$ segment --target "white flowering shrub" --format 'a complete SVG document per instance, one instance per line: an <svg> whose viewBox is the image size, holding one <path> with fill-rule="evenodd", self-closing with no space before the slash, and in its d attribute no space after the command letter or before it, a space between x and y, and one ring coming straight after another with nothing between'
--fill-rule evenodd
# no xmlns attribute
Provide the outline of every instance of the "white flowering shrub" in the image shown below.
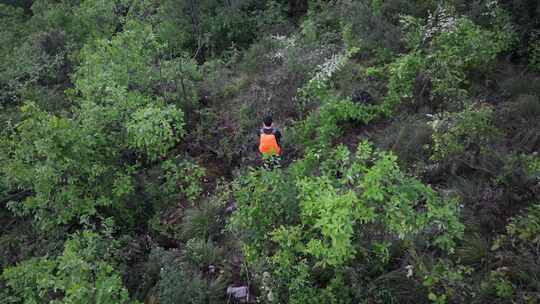
<svg viewBox="0 0 540 304"><path fill-rule="evenodd" d="M273 35L272 34L271 39L271 40L277 43L279 47L278 48L274 53L272 53L268 54L269 58L275 60L284 60L289 50L297 46L297 40L296 36Z"/></svg>
<svg viewBox="0 0 540 304"><path fill-rule="evenodd" d="M429 15L426 21L410 16L402 17L401 22L404 32L404 39L411 52L397 59L387 66L389 76L387 97L385 99L385 114L390 114L403 98L413 98L413 86L417 75L422 72L426 74L432 85L432 95L447 100L466 97L466 87L468 83L467 73L475 69L480 70L485 69L495 59L497 55L510 49L515 37L513 30L508 25L504 12L495 5L486 9L492 18L492 29L486 29L476 24L467 17L457 16L448 8L440 8L437 13Z"/></svg>

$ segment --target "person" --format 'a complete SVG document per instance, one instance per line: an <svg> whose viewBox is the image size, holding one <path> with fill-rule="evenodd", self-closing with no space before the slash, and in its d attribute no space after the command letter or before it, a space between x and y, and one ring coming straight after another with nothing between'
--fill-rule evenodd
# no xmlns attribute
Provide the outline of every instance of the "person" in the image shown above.
<svg viewBox="0 0 540 304"><path fill-rule="evenodd" d="M262 128L258 130L259 142L259 151L265 161L265 167L270 169L279 164L279 158L282 154L281 141L281 134L280 130L274 127L272 116L266 116L263 120L263 124Z"/></svg>

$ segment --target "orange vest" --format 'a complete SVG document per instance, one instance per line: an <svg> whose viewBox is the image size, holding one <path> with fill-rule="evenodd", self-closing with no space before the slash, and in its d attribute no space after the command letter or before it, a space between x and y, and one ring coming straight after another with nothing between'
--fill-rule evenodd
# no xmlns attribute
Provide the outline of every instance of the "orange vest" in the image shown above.
<svg viewBox="0 0 540 304"><path fill-rule="evenodd" d="M268 134L261 133L260 138L259 151L263 154L270 156L271 155L280 155L281 153L281 149L278 144L276 138L277 137L273 134Z"/></svg>

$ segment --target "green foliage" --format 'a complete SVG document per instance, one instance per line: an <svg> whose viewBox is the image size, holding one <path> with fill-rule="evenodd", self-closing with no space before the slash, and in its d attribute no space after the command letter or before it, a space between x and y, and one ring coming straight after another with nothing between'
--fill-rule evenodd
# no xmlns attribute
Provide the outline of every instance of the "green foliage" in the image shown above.
<svg viewBox="0 0 540 304"><path fill-rule="evenodd" d="M163 236L176 239L181 238L187 240L194 237L201 237L206 239L219 233L221 226L219 213L221 206L213 201L202 200L198 206L196 203L201 199L202 189L202 180L205 173L204 168L196 164L192 161L177 157L178 158L165 160L161 164L161 170L156 178L160 182L147 185L149 193L156 199L153 205L155 214L148 222L152 230ZM171 223L169 218L172 211L178 206L178 202L187 207L181 223L175 220Z"/></svg>
<svg viewBox="0 0 540 304"><path fill-rule="evenodd" d="M353 47L342 54L334 56L319 67L314 77L309 80L305 86L298 90L297 97L300 103L304 103L311 99L315 99L320 101L321 105L318 110L313 112L304 120L298 122L292 132L296 142L300 142L306 147L310 148L327 146L331 144L332 140L340 135L340 123L355 122L366 124L380 116L383 108L377 105L367 105L355 103L348 99L340 99L334 96L334 92L330 89L330 81L334 74L337 73L359 49Z"/></svg>
<svg viewBox="0 0 540 304"><path fill-rule="evenodd" d="M490 271L488 281L484 283L484 289L490 288L490 287L494 289L494 292L497 297L503 299L510 299L514 294L514 285L508 280L507 275L503 270Z"/></svg>
<svg viewBox="0 0 540 304"><path fill-rule="evenodd" d="M390 115L403 99L413 99L413 89L417 76L421 73L425 73L429 79L432 86L432 95L447 99L466 96L464 88L468 83L468 72L475 69L483 69L499 54L510 49L515 41L512 30L501 16L504 13L498 13L493 22L494 30L484 29L465 17L456 17L445 9L440 9L435 16L429 16L426 23L415 17L409 16L402 17L401 22L405 31L404 40L411 51L399 57L387 66L388 80L387 91L382 110L386 115Z"/></svg>
<svg viewBox="0 0 540 304"><path fill-rule="evenodd" d="M316 258L318 266L338 266L342 265L348 261L355 255L355 251L352 245L352 240L354 232L354 222L365 223L372 221L374 217L374 210L363 205L363 204L352 191L340 193L333 187L330 180L323 178L317 179L306 179L298 182L298 186L300 190L299 196L301 212L301 221L314 228L316 234L320 234L321 238L312 238L305 246L304 252Z"/></svg>
<svg viewBox="0 0 540 304"><path fill-rule="evenodd" d="M475 154L487 152L489 145L496 139L499 132L492 123L492 114L493 110L489 106L470 104L462 111L455 113L444 113L436 118L431 122L434 132L432 136L433 140L433 152L432 159L441 161L460 157L466 152Z"/></svg>
<svg viewBox="0 0 540 304"><path fill-rule="evenodd" d="M395 61L388 66L389 77L388 84L388 92L384 100L382 110L385 115L390 115L400 103L403 98L412 98L413 94L413 87L417 74L423 69L426 64L425 59L420 53L412 52L396 59Z"/></svg>
<svg viewBox="0 0 540 304"><path fill-rule="evenodd" d="M540 176L540 157L536 154L535 156L534 154L532 155L525 156L525 170L527 174L533 175Z"/></svg>
<svg viewBox="0 0 540 304"><path fill-rule="evenodd" d="M243 176L234 186L234 194L238 209L231 220L232 228L242 234L248 244L253 247L259 252L264 248L263 246L267 238L267 234L271 232L282 224L292 221L297 215L296 190L290 179L281 178L281 172L279 169L271 171L259 170L250 172Z"/></svg>
<svg viewBox="0 0 540 304"><path fill-rule="evenodd" d="M341 7L341 16L342 22L350 27L350 40L354 39L356 44L360 46L361 50L371 53L378 49L386 49L394 53L400 50L401 46L399 25L396 22L400 15L416 14L422 3L429 3L429 1L411 1L393 0L391 1L343 1Z"/></svg>
<svg viewBox="0 0 540 304"><path fill-rule="evenodd" d="M48 291L54 287L54 281L51 280L51 275L54 271L55 265L54 261L43 258L41 259L32 259L28 260L14 268L9 268L5 269L2 275L2 278L7 281L8 287L11 283L12 292L9 301L15 303L23 301L30 303L46 303L48 302L46 298Z"/></svg>
<svg viewBox="0 0 540 304"><path fill-rule="evenodd" d="M366 124L378 117L379 107L370 105L360 105L347 99L339 100L328 98L325 104L319 108L318 112L314 112L305 120L296 124L294 132L298 132L292 136L297 137L296 142L300 142L306 147L322 147L331 144L332 140L340 135L341 131L340 124L348 122L356 122Z"/></svg>
<svg viewBox="0 0 540 304"><path fill-rule="evenodd" d="M152 81L157 78L157 70L152 68L151 61L158 51L160 47L150 26L137 22L129 22L122 33L110 40L106 39L100 39L91 44L85 45L80 54L82 61L76 72L74 81L77 90L84 98L92 100L102 105L108 105L116 103L125 107L137 105L142 101L137 100L129 101L129 94L141 93L148 89ZM134 92L128 92L128 88L135 88Z"/></svg>
<svg viewBox="0 0 540 304"><path fill-rule="evenodd" d="M47 34L42 35L36 35L17 46L17 48L6 50L5 54L0 53L3 59L0 65L1 70L0 77L1 90L0 93L0 101L2 106L16 104L21 100L21 96L31 91L40 82L55 82L54 75L60 74L61 68L65 54L62 50L57 54L48 54L38 46L47 38ZM11 53L17 51L18 57L10 56Z"/></svg>
<svg viewBox="0 0 540 304"><path fill-rule="evenodd" d="M433 303L442 304L454 301L462 301L471 296L468 294L469 290L465 278L472 274L472 268L466 266L456 265L448 261L440 259L435 261L430 261L424 264L421 260L416 266L416 274L418 277L422 277L422 285L427 288L428 294L428 299Z"/></svg>
<svg viewBox="0 0 540 304"><path fill-rule="evenodd" d="M10 208L22 215L31 214L36 222L44 226L52 224L65 224L78 217L86 217L94 215L98 206L109 206L113 200L121 199L125 193L119 189L129 189L131 185L130 179L121 171L115 172L108 166L107 153L100 146L99 137L92 136L92 130L82 128L72 120L48 114L40 110L33 104L29 103L22 108L24 119L12 133L6 147L9 154L4 155L3 173L9 186L32 190L34 194L21 203L17 202L10 203Z"/></svg>
<svg viewBox="0 0 540 304"><path fill-rule="evenodd" d="M222 205L215 201L209 200L202 202L199 206L192 208L186 210L181 226L181 235L183 239L188 240L194 238L198 238L206 240L209 239L215 239L219 237L224 225L224 221L221 212Z"/></svg>
<svg viewBox="0 0 540 304"><path fill-rule="evenodd" d="M160 107L155 105L151 105L144 108L139 109L133 113L130 120L126 123L126 127L128 136L128 145L133 148L144 152L152 161L165 155L169 149L173 147L184 134L183 125L183 112L171 105L164 107Z"/></svg>
<svg viewBox="0 0 540 304"><path fill-rule="evenodd" d="M313 289L315 269L342 275L344 270L353 260L362 261L365 247L357 242L373 244L374 251L383 263L388 260L388 245L367 236L370 229L381 229L394 240L410 241L429 231L425 236L430 239L430 244L451 253L455 247L455 240L463 235L463 226L458 219L455 201L441 198L429 187L401 172L396 162L396 157L389 153L375 151L366 141L359 145L355 155L351 156L347 148L341 147L327 155L310 151L303 160L298 160L287 173L280 170L269 171L259 171L236 191L238 210L233 219L232 225L250 233L243 233L242 238L246 245L247 258L252 263L266 263L275 276L276 288L283 291L288 285L288 296L282 299L300 303L310 298L335 302L342 289L333 290L330 283L318 289ZM281 196L279 187L267 185L285 184L294 181L290 189L298 193L289 203L298 206L300 218L296 218L268 210L264 216L250 215L268 205L280 211L271 201L274 196ZM259 205L258 188L264 191L267 203L263 206ZM267 241L270 233L272 242Z"/></svg>
<svg viewBox="0 0 540 304"><path fill-rule="evenodd" d="M188 50L193 54L200 55L204 53L208 57L222 54L225 50L233 45L245 47L256 38L257 31L284 22L276 1L261 1L257 2L247 1L227 2L223 3L215 0L196 1L190 0L174 1L168 0L162 2L158 11L159 28L158 33L160 40L165 41L170 51L174 53L183 50Z"/></svg>
<svg viewBox="0 0 540 304"><path fill-rule="evenodd" d="M178 253L167 251L159 248L152 251L151 255L151 259L157 260L160 265L160 279L157 288L160 303L168 304L183 303L195 304L202 303L226 303L224 300L224 292L225 288L223 280L220 278L213 280L206 280L196 273L190 273L184 265L180 261Z"/></svg>
<svg viewBox="0 0 540 304"><path fill-rule="evenodd" d="M9 0L0 5L0 224L0 303L128 303L131 296L147 303L228 303L226 286L249 285L249 301L268 303L535 303L538 291L539 180L540 176L537 72L540 59L538 5L532 0L500 1L373 0L369 1L184 0L46 1ZM281 165L271 170L244 170L246 164L258 164L252 141L261 116L271 112L283 128L284 153ZM362 140L354 152L347 148L365 137L396 153L384 152ZM348 97L364 90L374 97L366 103L354 102ZM224 188L214 181L224 174L229 181ZM111 219L116 219L122 229L113 233ZM459 193L463 203L459 207L453 193ZM103 236L87 229L104 231Z"/></svg>
<svg viewBox="0 0 540 304"><path fill-rule="evenodd" d="M506 227L506 231L495 239L491 248L496 256L501 257L500 262L494 266L485 278L481 285L482 291L488 295L495 296L496 298L514 301L523 301L527 303L531 302L531 293L536 289L537 266L535 260L538 255L538 246L539 242L538 235L540 231L540 205L537 203L533 203L519 214L511 219Z"/></svg>
<svg viewBox="0 0 540 304"><path fill-rule="evenodd" d="M174 199L179 194L183 194L189 202L193 202L202 194L201 181L205 173L204 168L190 161L178 159L177 157L175 160L167 160L163 162L161 166L163 170L163 178L164 182L159 189L165 193L171 196L170 199Z"/></svg>
<svg viewBox="0 0 540 304"><path fill-rule="evenodd" d="M105 37L110 37L116 29L119 20L116 14L116 8L118 4L113 1L106 2L95 0L80 1L82 2L78 6L74 7L72 14L70 14L68 28L72 31L73 39L81 41L90 41Z"/></svg>
<svg viewBox="0 0 540 304"><path fill-rule="evenodd" d="M127 292L123 286L121 279L114 267L113 255L115 254L114 243L110 244L104 237L89 231L84 231L73 236L65 243L63 254L55 258L44 257L32 259L21 263L16 266L5 269L2 275L13 295L12 303L130 303Z"/></svg>
<svg viewBox="0 0 540 304"><path fill-rule="evenodd" d="M160 80L166 84L161 84L161 86L167 85L175 87L175 91L167 90L163 92L167 101L169 100L183 107L187 107L192 106L197 99L198 95L197 91L196 82L202 78L201 72L195 60L184 55L175 58L161 61L160 64Z"/></svg>
<svg viewBox="0 0 540 304"><path fill-rule="evenodd" d="M301 98L313 97L321 99L328 96L329 81L333 75L345 66L348 61L358 50L357 48L351 48L342 53L333 56L318 67L316 72L303 88L299 89L298 93Z"/></svg>
<svg viewBox="0 0 540 304"><path fill-rule="evenodd" d="M16 8L3 4L1 20L2 36L2 46L0 50L1 65L0 72L0 96L2 104L8 103L17 103L24 99L21 95L36 88L48 91L54 91L56 85L62 85L61 91L67 87L68 78L67 74L71 68L71 64L78 61L78 52L85 43L100 38L109 38L120 24L120 18L116 15L117 1L106 2L91 0L73 3L66 1L54 2L41 0L32 2L31 15L23 15L22 9Z"/></svg>
<svg viewBox="0 0 540 304"><path fill-rule="evenodd" d="M222 265L223 257L223 250L219 248L210 240L206 241L200 239L194 238L187 241L186 245L185 254L185 260L190 263L190 264L202 269L206 269L210 266L216 267Z"/></svg>
<svg viewBox="0 0 540 304"><path fill-rule="evenodd" d="M497 29L493 31L489 31L481 28L468 19L461 18L454 21L449 31L445 31L434 37L430 44L432 57L428 57L430 66L429 70L432 78L435 94L444 95L458 94L453 91L459 89L462 84L466 82L466 71L475 68L481 68L494 59L496 55L509 49L512 43L512 33L505 29Z"/></svg>
<svg viewBox="0 0 540 304"><path fill-rule="evenodd" d="M525 248L533 249L540 241L537 236L540 231L540 205L534 204L526 210L523 215L512 218L510 222L506 227L506 234L500 236L500 237L494 244L493 249L497 249L508 239L512 240L511 246L522 246Z"/></svg>
<svg viewBox="0 0 540 304"><path fill-rule="evenodd" d="M6 174L9 185L33 191L34 195L27 198L24 204L12 203L11 208L21 214L32 214L41 225L65 224L75 219L86 219L95 215L99 206L113 206L121 210L125 198L133 193L132 175L135 168L131 166L116 167L118 163L123 163L119 152L129 147L139 150L152 160L164 155L183 136L183 111L172 105L152 104L154 99L146 95L145 91L151 88L153 77L157 75L151 67L150 62L158 53L159 47L150 28L139 23L129 22L125 30L110 41L103 39L88 45L81 52L82 63L74 76L75 88L74 92L82 96L75 98L77 104L75 114L68 118L47 114L31 104L24 107L23 112L27 114L11 135L9 145L11 153L6 154Z"/></svg>
<svg viewBox="0 0 540 304"><path fill-rule="evenodd" d="M110 37L114 32L120 20L116 15L116 7L117 3L110 1L106 3L98 0L92 0L82 1L78 3L62 2L54 2L41 0L35 1L32 5L32 12L35 14L31 21L31 25L38 29L48 28L65 30L71 42L79 48L86 42L101 38Z"/></svg>

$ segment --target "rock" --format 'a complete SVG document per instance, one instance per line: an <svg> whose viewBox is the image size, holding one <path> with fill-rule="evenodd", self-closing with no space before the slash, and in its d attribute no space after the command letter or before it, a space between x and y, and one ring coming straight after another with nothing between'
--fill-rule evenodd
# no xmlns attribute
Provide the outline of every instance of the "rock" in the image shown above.
<svg viewBox="0 0 540 304"><path fill-rule="evenodd" d="M249 290L247 286L241 286L237 287L229 286L227 289L227 294L230 298L231 297L240 302L244 302L244 303L248 301L249 294Z"/></svg>
<svg viewBox="0 0 540 304"><path fill-rule="evenodd" d="M235 211L237 209L235 204L232 204L226 208L225 211L227 213L231 213Z"/></svg>

